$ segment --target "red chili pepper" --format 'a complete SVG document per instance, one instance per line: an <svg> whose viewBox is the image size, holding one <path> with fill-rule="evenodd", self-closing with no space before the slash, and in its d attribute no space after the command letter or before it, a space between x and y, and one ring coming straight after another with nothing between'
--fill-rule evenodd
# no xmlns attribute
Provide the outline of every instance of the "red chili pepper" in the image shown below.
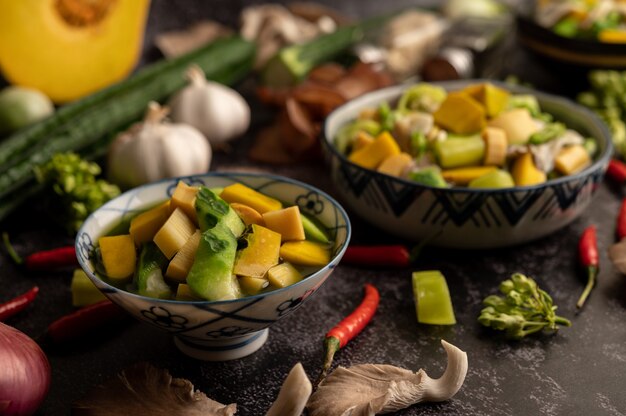
<svg viewBox="0 0 626 416"><path fill-rule="evenodd" d="M613 181L617 183L622 184L626 182L626 164L616 159L611 159L609 162L606 173L606 176Z"/></svg>
<svg viewBox="0 0 626 416"><path fill-rule="evenodd" d="M8 318L16 314L25 308L34 301L39 291L39 287L35 286L23 294L22 294L4 303L0 304L0 321L3 321Z"/></svg>
<svg viewBox="0 0 626 416"><path fill-rule="evenodd" d="M26 257L25 262L26 268L30 270L51 270L59 268L75 266L79 264L78 263L74 246L67 246L33 253Z"/></svg>
<svg viewBox="0 0 626 416"><path fill-rule="evenodd" d="M84 307L60 318L50 324L47 330L47 336L56 344L61 344L70 341L106 324L127 318L128 316L121 308L109 300L105 300L95 304Z"/></svg>
<svg viewBox="0 0 626 416"><path fill-rule="evenodd" d="M626 237L626 197L622 201L617 219L616 230L618 241L620 241Z"/></svg>
<svg viewBox="0 0 626 416"><path fill-rule="evenodd" d="M597 243L596 230L596 226L589 226L584 231L579 241L579 246L578 244L580 262L587 270L588 279L587 284L582 294L577 303L577 307L581 308L589 295L595 283L597 275L599 271L599 257Z"/></svg>
<svg viewBox="0 0 626 416"><path fill-rule="evenodd" d="M334 355L339 349L343 347L352 339L362 331L371 320L375 313L379 304L380 296L378 290L371 284L367 283L364 287L365 291L365 295L360 305L349 315L327 333L325 339L325 358L322 371L315 385L325 378L332 363Z"/></svg>
<svg viewBox="0 0 626 416"><path fill-rule="evenodd" d="M407 248L402 245L385 245L363 246L359 246L349 245L341 260L349 264L369 266L379 266L402 267L406 267L410 265L410 254Z"/></svg>

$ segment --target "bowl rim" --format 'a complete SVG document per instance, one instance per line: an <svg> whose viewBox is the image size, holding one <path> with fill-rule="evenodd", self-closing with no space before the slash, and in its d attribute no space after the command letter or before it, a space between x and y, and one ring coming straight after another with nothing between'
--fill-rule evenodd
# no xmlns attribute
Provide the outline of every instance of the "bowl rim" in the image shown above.
<svg viewBox="0 0 626 416"><path fill-rule="evenodd" d="M336 267L333 263L342 257L346 250L350 241L352 232L351 225L348 214L337 200L324 191L314 186L301 181L284 176L262 172L255 173L238 171L218 172L208 172L198 174L167 178L141 185L127 190L103 205L87 217L78 231L75 240L75 248L78 253L80 243L79 238L82 234L87 234L84 230L87 224L95 218L95 214L101 209L113 204L119 199L131 192L136 192L140 189L144 188L159 187L166 183L187 179L214 177L261 177L301 187L310 191L315 191L328 200L345 220L346 238L329 262L318 270L294 284L267 292L235 299L214 301L202 300L189 300L163 299L144 296L113 285L101 279L90 270L81 256L77 256L80 267L95 284L95 280L105 285L107 290L111 290L115 292L122 292L126 295L145 301L163 303L171 305L175 304L186 305L220 305L260 299L281 293L305 283L305 281L325 271ZM114 292L104 292L105 295ZM104 291L96 285L99 290Z"/></svg>
<svg viewBox="0 0 626 416"><path fill-rule="evenodd" d="M421 82L420 81L388 87L367 93L349 101L336 108L326 117L320 135L320 139L326 149L343 164L346 164L357 170L366 172L375 176L423 189L439 192L478 194L499 194L515 192L526 192L545 188L581 179L608 164L614 149L611 136L607 126L599 117L590 110L579 104L567 98L529 88L523 86L511 85L495 80L477 78L471 79L444 81L427 83L443 87L449 91L476 83L488 83L504 88L510 92L534 95L540 102L547 99L563 106L570 107L592 119L601 132L606 144L604 150L590 166L577 173L550 180L540 184L525 186L516 186L505 188L465 188L459 187L441 188L418 183L410 180L382 173L372 169L367 169L352 162L344 155L339 152L332 143L333 138L328 135L329 124L332 118L349 108L356 107L362 107L361 103L379 96L380 101L398 98L402 92Z"/></svg>

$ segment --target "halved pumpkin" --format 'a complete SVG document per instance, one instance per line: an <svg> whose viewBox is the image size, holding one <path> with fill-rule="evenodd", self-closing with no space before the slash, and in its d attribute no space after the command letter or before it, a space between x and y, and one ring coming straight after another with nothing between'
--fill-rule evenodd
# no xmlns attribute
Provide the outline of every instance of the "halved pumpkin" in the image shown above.
<svg viewBox="0 0 626 416"><path fill-rule="evenodd" d="M150 0L0 0L0 67L10 83L39 89L57 103L74 100L121 80L130 73L140 56L145 26Z"/></svg>

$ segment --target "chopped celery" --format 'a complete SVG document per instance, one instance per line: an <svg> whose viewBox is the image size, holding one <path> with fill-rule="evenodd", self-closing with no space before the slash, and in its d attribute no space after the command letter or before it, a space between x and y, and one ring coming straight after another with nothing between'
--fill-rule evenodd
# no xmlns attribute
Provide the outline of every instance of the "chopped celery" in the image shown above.
<svg viewBox="0 0 626 416"><path fill-rule="evenodd" d="M417 319L419 323L439 325L455 325L456 321L454 312L447 283L442 273L436 270L413 272L412 277L412 282L414 298L416 306Z"/></svg>
<svg viewBox="0 0 626 416"><path fill-rule="evenodd" d="M565 132L566 128L564 124L559 122L546 124L544 128L532 134L529 139L529 143L536 145L542 144L550 141L561 136Z"/></svg>

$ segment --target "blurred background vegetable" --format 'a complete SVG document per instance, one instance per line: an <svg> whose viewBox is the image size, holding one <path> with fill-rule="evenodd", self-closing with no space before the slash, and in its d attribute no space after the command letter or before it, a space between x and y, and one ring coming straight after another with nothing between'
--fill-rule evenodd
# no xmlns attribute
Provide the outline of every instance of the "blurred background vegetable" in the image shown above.
<svg viewBox="0 0 626 416"><path fill-rule="evenodd" d="M35 341L20 331L4 324L0 323L0 363L2 363L2 371L0 371L0 413L4 416L21 416L34 414L46 396L50 387L51 373L49 362L44 353Z"/></svg>
<svg viewBox="0 0 626 416"><path fill-rule="evenodd" d="M144 28L151 0L26 0L22 1L2 0L0 7L0 67L5 77L14 84L38 89L56 102L69 102L108 86L123 79L131 72L139 58L143 42Z"/></svg>
<svg viewBox="0 0 626 416"><path fill-rule="evenodd" d="M40 120L50 115L54 112L54 107L49 98L39 91L31 88L13 86L0 90L0 135L11 133Z"/></svg>
<svg viewBox="0 0 626 416"><path fill-rule="evenodd" d="M151 101L143 121L135 124L126 131L117 135L109 149L108 156L108 176L112 182L117 184L123 188L130 188L143 184L170 177L183 176L202 173L209 170L212 156L211 146L202 133L190 125L169 122L164 119L170 110Z"/></svg>

